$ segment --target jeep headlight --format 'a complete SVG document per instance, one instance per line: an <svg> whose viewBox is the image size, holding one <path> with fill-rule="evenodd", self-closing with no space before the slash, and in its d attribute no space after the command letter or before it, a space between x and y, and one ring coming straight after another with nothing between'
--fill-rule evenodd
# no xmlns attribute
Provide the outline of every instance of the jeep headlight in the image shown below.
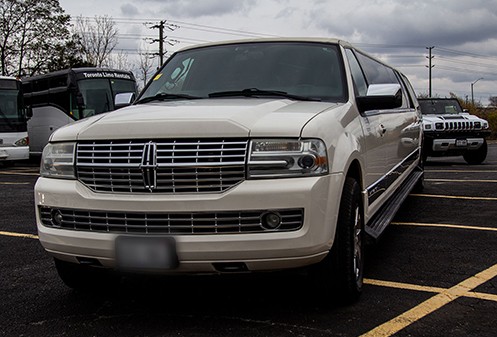
<svg viewBox="0 0 497 337"><path fill-rule="evenodd" d="M250 151L248 163L248 178L279 178L300 177L322 175L328 173L328 159L324 142L318 139L301 140L281 139L261 139L259 140L252 140L250 144Z"/></svg>
<svg viewBox="0 0 497 337"><path fill-rule="evenodd" d="M43 151L40 168L40 175L46 177L69 179L75 179L74 166L74 162L76 143L49 143L44 149Z"/></svg>

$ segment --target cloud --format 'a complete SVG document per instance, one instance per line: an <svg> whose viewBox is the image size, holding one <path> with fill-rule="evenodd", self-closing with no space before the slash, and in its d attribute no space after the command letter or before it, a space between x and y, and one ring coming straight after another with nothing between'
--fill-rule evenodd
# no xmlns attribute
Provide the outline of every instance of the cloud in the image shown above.
<svg viewBox="0 0 497 337"><path fill-rule="evenodd" d="M350 0L337 11L332 2L324 3L316 3L309 12L316 26L329 32L349 39L361 39L358 42L398 44L433 45L455 46L472 41L484 41L495 36L497 29L497 2L493 1L477 0L456 3L450 0L436 1L427 1L379 0L367 2L356 0Z"/></svg>
<svg viewBox="0 0 497 337"><path fill-rule="evenodd" d="M165 15L182 18L193 18L205 16L220 16L235 13L240 13L246 11L257 2L254 0L241 0L237 1L217 0L204 0L200 1L196 0L146 0L149 2L154 2L158 3L162 6L161 10Z"/></svg>
<svg viewBox="0 0 497 337"><path fill-rule="evenodd" d="M122 15L131 17L139 15L139 11L138 8L128 2L120 7Z"/></svg>

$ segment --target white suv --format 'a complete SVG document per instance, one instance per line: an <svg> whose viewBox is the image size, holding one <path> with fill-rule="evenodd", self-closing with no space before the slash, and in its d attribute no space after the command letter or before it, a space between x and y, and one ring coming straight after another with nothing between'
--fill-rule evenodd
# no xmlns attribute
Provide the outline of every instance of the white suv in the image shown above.
<svg viewBox="0 0 497 337"><path fill-rule="evenodd" d="M76 122L55 132L43 154L40 177L35 186L37 225L41 244L54 257L59 275L72 288L90 287L117 276L121 271L160 273L228 273L275 270L312 266L325 294L337 294L345 300L357 300L362 288L365 235L376 239L389 223L403 200L423 177L420 161L422 130L418 103L406 76L340 40L298 38L237 41L195 46L175 53L152 79L132 106Z"/></svg>
<svg viewBox="0 0 497 337"><path fill-rule="evenodd" d="M485 120L473 115L462 109L457 99L453 98L422 98L418 99L423 116L424 139L423 146L423 153L425 158L429 156L458 156L462 155L466 162L470 164L480 164L486 159L487 153L487 144L485 138L490 135L489 123Z"/></svg>

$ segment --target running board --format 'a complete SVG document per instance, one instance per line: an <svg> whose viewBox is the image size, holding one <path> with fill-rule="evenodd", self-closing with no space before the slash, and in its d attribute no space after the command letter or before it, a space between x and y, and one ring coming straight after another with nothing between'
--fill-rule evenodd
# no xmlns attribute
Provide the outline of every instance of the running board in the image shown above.
<svg viewBox="0 0 497 337"><path fill-rule="evenodd" d="M419 179L423 176L424 172L416 169L410 175L403 183L393 196L391 196L388 200L378 211L365 227L366 233L375 241L377 240L390 223L406 198L415 186Z"/></svg>

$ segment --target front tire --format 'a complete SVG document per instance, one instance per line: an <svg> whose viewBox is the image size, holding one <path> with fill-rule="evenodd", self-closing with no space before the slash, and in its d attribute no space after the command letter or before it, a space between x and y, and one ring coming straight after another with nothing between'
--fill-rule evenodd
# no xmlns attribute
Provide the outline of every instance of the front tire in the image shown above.
<svg viewBox="0 0 497 337"><path fill-rule="evenodd" d="M357 301L362 291L364 267L364 230L363 215L361 197L361 191L358 182L353 178L347 177L342 194L334 243L330 252L323 262L318 266L318 281L322 286L325 295L330 296L334 299L343 304L348 304Z"/></svg>
<svg viewBox="0 0 497 337"><path fill-rule="evenodd" d="M476 150L464 152L463 157L468 164L476 165L479 164L483 163L487 156L488 151L488 147L485 139L484 142L480 148Z"/></svg>

